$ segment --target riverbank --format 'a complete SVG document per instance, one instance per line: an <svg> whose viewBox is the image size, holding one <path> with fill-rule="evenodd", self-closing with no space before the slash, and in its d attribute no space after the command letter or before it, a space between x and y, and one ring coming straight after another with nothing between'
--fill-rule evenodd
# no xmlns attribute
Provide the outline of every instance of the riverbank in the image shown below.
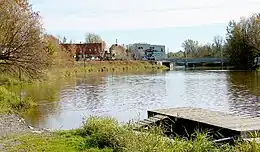
<svg viewBox="0 0 260 152"><path fill-rule="evenodd" d="M54 67L50 69L45 71L41 78L33 80L27 77L22 76L21 80L16 76L7 75L2 73L2 75L0 72L0 86L2 85L6 86L7 85L17 85L23 83L34 83L56 79L67 77L78 73L90 73L88 74L97 73L108 73L117 72L115 73L122 72L146 72L153 71L168 70L169 68L165 66L158 65L149 63L150 62L142 61L126 60L128 61L95 61L77 62L76 64L69 67Z"/></svg>
<svg viewBox="0 0 260 152"><path fill-rule="evenodd" d="M144 61L139 61L129 60L125 61L95 61L79 62L75 66L70 68L55 68L45 73L48 75L45 77L47 80L59 77L59 78L63 77L67 77L78 73L105 73L109 73L128 72L144 72L155 71L166 70L170 69L168 67L154 64Z"/></svg>
<svg viewBox="0 0 260 152"><path fill-rule="evenodd" d="M217 144L213 143L211 138L205 134L196 133L189 139L184 139L177 137L172 140L163 136L160 130L155 128L147 132L148 131L135 132L132 125L124 125L120 124L115 120L111 118L102 118L92 117L82 123L84 124L78 129L73 130L50 132L32 132L32 131L20 133L18 131L16 135L6 136L0 139L0 151L25 151L29 152L40 151L55 151L57 152L70 151L109 152L115 151L122 152L131 152L133 151L138 152L147 151L170 152L190 151L197 152L205 151L210 152L239 152L237 151L246 152L256 152L260 150L260 145L255 142L235 142L235 145L223 144ZM7 118L4 122L11 119Z"/></svg>

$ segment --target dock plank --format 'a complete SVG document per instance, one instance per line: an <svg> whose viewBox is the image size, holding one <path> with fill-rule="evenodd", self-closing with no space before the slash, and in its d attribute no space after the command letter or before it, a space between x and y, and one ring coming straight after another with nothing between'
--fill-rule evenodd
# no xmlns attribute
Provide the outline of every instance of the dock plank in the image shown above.
<svg viewBox="0 0 260 152"><path fill-rule="evenodd" d="M136 128L135 129L143 128L144 127L149 126L155 123L163 120L169 117L165 116L159 115L154 115L156 116L151 117L147 119L146 119L136 122Z"/></svg>
<svg viewBox="0 0 260 152"><path fill-rule="evenodd" d="M165 109L151 110L148 112L156 113L158 114L172 117L185 119L194 121L211 125L236 131L244 132L245 131L259 131L260 129L260 117L242 116L221 112L216 111L212 111L205 109L199 108L183 107L181 108L173 108Z"/></svg>

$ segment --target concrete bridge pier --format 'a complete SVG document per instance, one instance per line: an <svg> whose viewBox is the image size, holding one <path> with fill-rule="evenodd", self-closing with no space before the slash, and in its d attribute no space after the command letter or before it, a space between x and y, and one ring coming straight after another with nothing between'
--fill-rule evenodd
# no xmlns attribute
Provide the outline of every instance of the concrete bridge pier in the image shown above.
<svg viewBox="0 0 260 152"><path fill-rule="evenodd" d="M169 61L157 61L158 66L159 65L163 65L167 67L171 70L173 69L174 65L174 63Z"/></svg>

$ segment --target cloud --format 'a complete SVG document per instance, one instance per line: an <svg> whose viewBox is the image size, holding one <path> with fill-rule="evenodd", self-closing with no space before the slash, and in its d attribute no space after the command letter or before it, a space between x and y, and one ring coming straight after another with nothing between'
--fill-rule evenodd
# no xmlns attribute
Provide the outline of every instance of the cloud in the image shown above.
<svg viewBox="0 0 260 152"><path fill-rule="evenodd" d="M196 0L198 1L190 0L133 0L129 1L123 0L73 0L75 1L67 0L57 0L53 1L49 0L42 1L36 0L31 0L35 9L40 11L43 18L43 21L46 29L50 31L72 30L91 31L118 30L149 28L157 28L183 26L192 26L216 23L226 23L231 20L238 20L242 16L248 16L259 11L260 3L256 0L220 0L216 1L208 0Z"/></svg>

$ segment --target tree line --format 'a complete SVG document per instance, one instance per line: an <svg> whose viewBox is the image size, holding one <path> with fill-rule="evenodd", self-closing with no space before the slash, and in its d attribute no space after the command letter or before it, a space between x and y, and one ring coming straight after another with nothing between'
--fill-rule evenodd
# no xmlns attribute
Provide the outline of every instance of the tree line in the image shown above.
<svg viewBox="0 0 260 152"><path fill-rule="evenodd" d="M226 34L225 38L219 36L215 36L212 43L203 44L199 44L199 42L194 40L189 39L184 41L182 45L184 51L180 51L175 53L169 53L168 56L169 57L185 58L184 57L190 58L209 57L226 58L229 60L229 64L234 66L234 68L247 70L248 69L253 69L257 67L257 62L255 62L255 58L260 56L260 14L254 14L247 18L243 17L237 22L232 20L229 23L226 30Z"/></svg>
<svg viewBox="0 0 260 152"><path fill-rule="evenodd" d="M219 36L215 36L212 43L203 44L199 44L199 42L194 40L189 39L185 40L182 44L184 51L180 51L175 53L171 52L168 55L168 57L173 57L182 58L186 57L188 58L192 58L211 57L219 57L223 56L222 52L223 50L223 46L224 42L223 37Z"/></svg>

